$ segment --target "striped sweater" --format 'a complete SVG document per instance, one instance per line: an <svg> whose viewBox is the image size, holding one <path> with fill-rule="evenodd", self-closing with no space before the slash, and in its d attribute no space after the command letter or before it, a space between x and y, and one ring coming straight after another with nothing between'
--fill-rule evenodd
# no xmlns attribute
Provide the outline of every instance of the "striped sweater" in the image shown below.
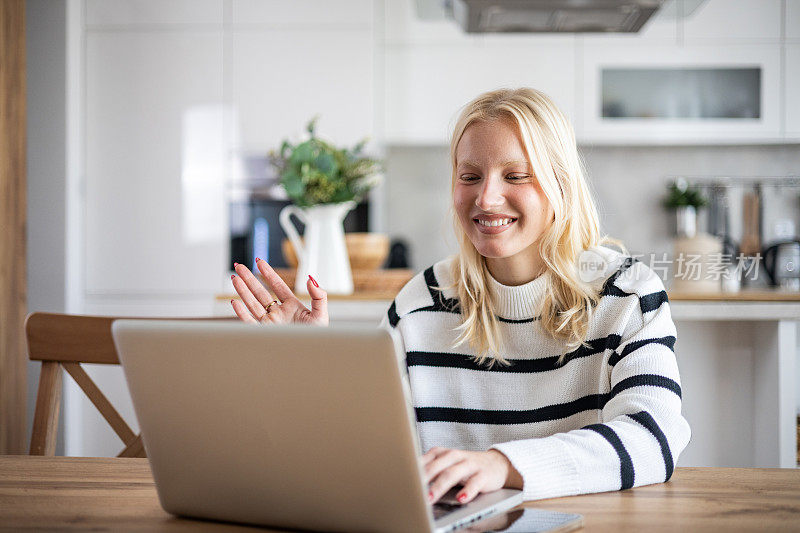
<svg viewBox="0 0 800 533"><path fill-rule="evenodd" d="M510 366L475 364L472 350L464 344L453 348L461 318L454 289L439 291L451 283L450 259L439 262L410 280L391 305L381 325L390 331L405 362L422 451L438 446L468 450L497 449L507 456L524 480L524 498L529 500L630 488L669 480L680 453L690 441L690 427L681 413L681 388L674 348L676 333L663 283L646 264L602 246L598 251L621 266L611 275L596 282L602 297L594 313L587 338L590 348L581 347L568 353L563 365L556 362L565 345L551 337L541 326L536 315L536 302L542 298L551 274L547 273L524 285L511 287L489 280Z"/></svg>

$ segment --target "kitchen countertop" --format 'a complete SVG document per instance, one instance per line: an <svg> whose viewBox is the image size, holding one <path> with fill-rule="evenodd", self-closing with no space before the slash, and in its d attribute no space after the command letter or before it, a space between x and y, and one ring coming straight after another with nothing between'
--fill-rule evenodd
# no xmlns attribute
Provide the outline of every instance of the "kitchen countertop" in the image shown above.
<svg viewBox="0 0 800 533"><path fill-rule="evenodd" d="M800 292L796 291L774 290L761 288L759 289L746 289L736 292L713 292L691 291L668 291L668 296L670 301L753 301L774 302L772 301L800 302Z"/></svg>
<svg viewBox="0 0 800 533"><path fill-rule="evenodd" d="M765 321L800 320L800 297L793 295L792 299L769 298L752 294L740 294L738 298L730 298L715 294L683 293L668 293L672 317L676 320L725 321L743 320L748 321ZM380 320L393 300L392 295L367 292L344 296L336 295L329 295L329 307L332 317L342 320L358 320L366 318ZM216 296L217 315L231 314L229 300L238 297L235 293ZM310 302L307 296L301 301Z"/></svg>

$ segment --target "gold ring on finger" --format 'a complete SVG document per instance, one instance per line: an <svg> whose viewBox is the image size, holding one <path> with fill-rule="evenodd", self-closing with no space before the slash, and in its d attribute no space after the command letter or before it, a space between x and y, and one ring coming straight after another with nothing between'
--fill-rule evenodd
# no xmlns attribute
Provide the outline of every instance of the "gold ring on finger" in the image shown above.
<svg viewBox="0 0 800 533"><path fill-rule="evenodd" d="M265 309L267 314L270 312L270 308L277 303L279 303L278 300L274 300L270 303L269 303Z"/></svg>

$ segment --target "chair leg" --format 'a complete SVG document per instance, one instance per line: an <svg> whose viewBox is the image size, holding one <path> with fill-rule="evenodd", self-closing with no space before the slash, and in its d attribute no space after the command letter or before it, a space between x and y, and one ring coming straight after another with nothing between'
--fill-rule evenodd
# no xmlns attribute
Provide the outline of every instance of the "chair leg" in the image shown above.
<svg viewBox="0 0 800 533"><path fill-rule="evenodd" d="M117 457L137 457L141 458L146 457L146 455L142 441L141 434L140 434L135 437Z"/></svg>
<svg viewBox="0 0 800 533"><path fill-rule="evenodd" d="M55 454L56 441L61 397L62 375L60 364L54 361L43 361L40 374L38 392L34 418L30 449L30 455L46 455L51 456Z"/></svg>

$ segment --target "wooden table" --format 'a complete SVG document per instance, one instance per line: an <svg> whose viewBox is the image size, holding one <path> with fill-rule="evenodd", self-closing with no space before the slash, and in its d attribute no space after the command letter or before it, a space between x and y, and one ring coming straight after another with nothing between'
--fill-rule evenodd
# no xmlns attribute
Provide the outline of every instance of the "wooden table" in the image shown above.
<svg viewBox="0 0 800 533"><path fill-rule="evenodd" d="M641 531L668 530L681 532L734 530L739 531L800 531L800 469L683 468L678 467L670 482L620 491L536 501L524 504L529 507L583 514L586 529L592 531ZM7 529L142 530L253 531L253 528L175 518L161 510L147 459L125 458L87 458L0 456L0 528Z"/></svg>

